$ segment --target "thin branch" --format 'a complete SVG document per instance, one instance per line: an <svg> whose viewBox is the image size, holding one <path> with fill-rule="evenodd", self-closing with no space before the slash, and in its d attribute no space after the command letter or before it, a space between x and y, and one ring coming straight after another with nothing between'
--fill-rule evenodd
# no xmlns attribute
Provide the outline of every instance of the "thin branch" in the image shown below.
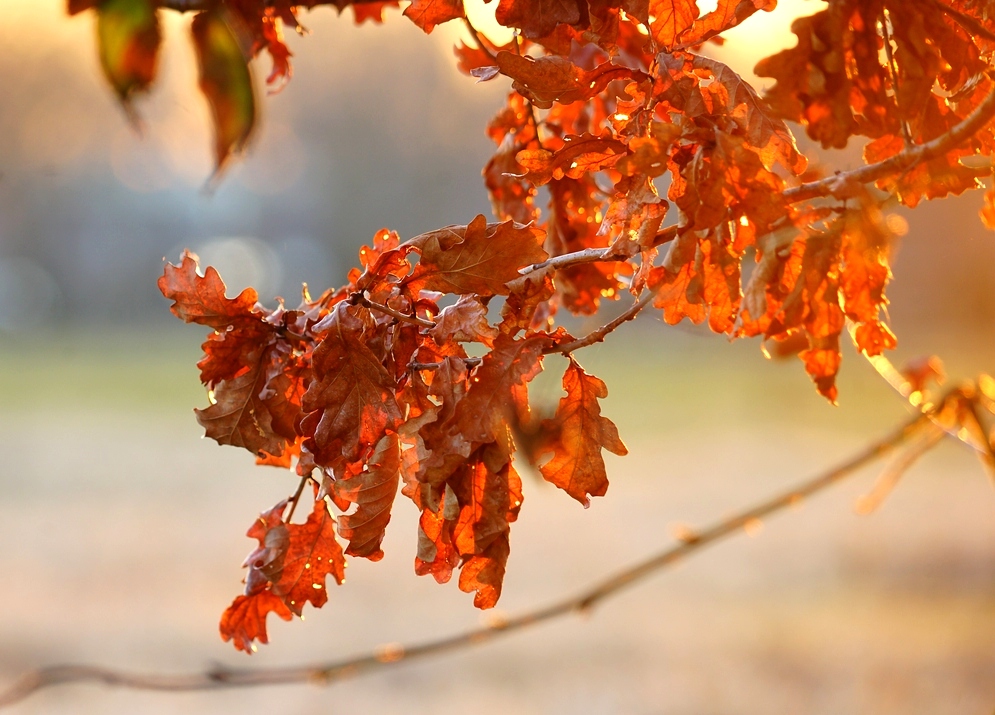
<svg viewBox="0 0 995 715"><path fill-rule="evenodd" d="M437 327L435 323L418 317L415 315L406 314L371 300L363 293L355 293L353 299L354 301L370 309L379 311L401 321L428 328L432 328Z"/></svg>
<svg viewBox="0 0 995 715"><path fill-rule="evenodd" d="M555 346L544 352L548 354L557 353L567 355L576 350L603 341L607 335L624 323L634 319L643 308L651 302L656 295L656 291L649 291L625 311L616 318L584 337L565 344Z"/></svg>
<svg viewBox="0 0 995 715"><path fill-rule="evenodd" d="M478 32L467 17L463 18L466 28L477 45L478 47L490 60L496 64L497 60L495 56L483 41Z"/></svg>
<svg viewBox="0 0 995 715"><path fill-rule="evenodd" d="M961 122L944 134L928 142L910 147L885 160L788 189L783 194L788 203L792 203L831 195L841 199L850 196L855 185L868 183L891 174L907 172L918 164L938 157L970 138L995 117L995 90Z"/></svg>
<svg viewBox="0 0 995 715"><path fill-rule="evenodd" d="M305 485L310 480L310 474L309 474L302 477L296 490L290 501L290 510L285 519L286 524L290 522L296 509Z"/></svg>
<svg viewBox="0 0 995 715"><path fill-rule="evenodd" d="M616 256L610 247L604 248L588 248L560 255L519 269L521 276L550 267L557 269L580 264L605 261L625 261L625 257Z"/></svg>
<svg viewBox="0 0 995 715"><path fill-rule="evenodd" d="M507 619L497 619L488 625L443 638L408 647L398 645L383 647L371 654L330 663L263 670L219 669L202 673L179 675L134 674L113 669L84 665L53 666L27 673L0 697L0 707L9 706L44 688L73 682L94 681L110 685L146 690L169 691L213 690L227 688L310 682L324 684L413 659L484 643L500 636L562 616L587 610L651 574L674 564L707 546L729 536L743 532L748 525L782 510L834 484L901 445L929 417L919 414L886 437L872 444L839 466L698 532L692 532L675 545L576 594L541 608Z"/></svg>
<svg viewBox="0 0 995 715"><path fill-rule="evenodd" d="M429 363L423 362L409 362L406 367L411 370L427 370L431 371L439 369L443 363L439 362L433 362ZM467 368L475 367L482 362L482 358L478 357L468 357L462 359Z"/></svg>
<svg viewBox="0 0 995 715"><path fill-rule="evenodd" d="M971 34L982 37L990 41L995 42L995 33L989 30L980 22L974 18L951 7L937 0L928 0L933 6L953 19Z"/></svg>

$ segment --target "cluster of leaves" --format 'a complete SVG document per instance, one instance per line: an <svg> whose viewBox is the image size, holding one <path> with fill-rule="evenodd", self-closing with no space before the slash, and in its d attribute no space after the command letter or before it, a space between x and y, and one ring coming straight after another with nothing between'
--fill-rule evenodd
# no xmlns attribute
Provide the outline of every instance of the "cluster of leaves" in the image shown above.
<svg viewBox="0 0 995 715"><path fill-rule="evenodd" d="M994 150L995 83L989 70L995 45L995 23L981 0L833 0L793 25L798 45L761 62L756 73L777 80L764 99L729 66L704 54L723 32L774 6L774 0L719 0L715 10L702 14L693 0L499 0L496 19L517 32L510 44L499 47L470 28L474 44L456 47L459 69L482 80L511 79L507 102L486 128L497 148L482 172L498 224L479 216L467 225L446 227L403 242L386 228L364 249L347 285L290 309L264 309L251 289L230 300L213 268L200 275L191 254L166 269L159 286L179 318L211 327L199 367L213 404L197 414L210 438L253 451L260 463L291 467L314 487L314 509L304 525L290 521L302 491L263 514L248 534L261 544L247 559L246 589L222 618L222 635L245 651L266 640L265 617L271 610L284 618L326 601L325 577L342 581L345 554L376 560L398 486L421 512L415 570L444 582L459 568L459 586L483 609L497 602L509 552L509 531L522 503L521 482L512 464L516 446L549 480L583 503L608 489L602 450L626 453L614 427L599 411L608 389L574 360L573 351L598 341L651 303L671 325L686 318L732 338L760 336L780 354L798 354L820 393L835 402L841 334L849 322L856 348L871 358L896 345L885 313L892 233L882 211L890 201L906 205L982 187ZM319 3L204 0L193 26L202 57L203 84L216 109L220 162L240 140L223 128L239 84L224 84L248 56L266 47L274 59L273 82L291 73L280 25L297 26L296 11ZM149 0L106 0L97 6L102 29L113 21L129 42L102 40L106 67L122 98L145 84L134 58L159 41L156 31L132 31L161 4ZM865 166L843 173L810 169L786 122L800 123L811 138L832 149L865 137ZM532 417L526 387L554 352L567 356L563 398L551 419ZM589 316L627 292L633 305L599 331L576 340L555 322L560 309ZM423 29L465 16L461 0L413 0L404 13ZM249 54L228 53L235 23L249 28ZM363 17L379 17L385 3L343 2ZM982 219L995 226L995 195L989 190Z"/></svg>
<svg viewBox="0 0 995 715"><path fill-rule="evenodd" d="M509 552L509 529L522 504L521 482L512 464L515 429L530 436L528 458L551 454L540 473L586 505L589 495L604 495L608 485L601 449L626 453L613 424L601 415L599 400L607 395L605 384L570 358L562 381L567 394L550 420L532 418L526 384L541 371L544 354L569 350L572 339L562 328L550 332L528 329L545 315L553 290L549 276L519 277L518 267L546 259L542 231L510 221L490 224L480 215L467 226L449 226L401 243L397 235L384 229L360 254L363 270L353 269L348 286L313 300L306 294L296 310L262 308L252 288L230 300L214 268L199 276L195 257L186 253L178 266L168 265L158 284L178 317L214 329L203 346L200 378L211 390L211 406L196 413L209 438L253 451L259 463L296 468L303 484L314 476L314 509L304 525L290 523L286 499L261 516L248 533L261 544L247 559L246 593L235 600L222 619L222 634L247 651L255 639L266 643L265 616L270 610L287 619L307 602L320 607L326 600L325 577L343 580L344 557L324 498L339 508L337 534L348 543L344 554L377 560L399 484L421 512L416 571L446 583L458 566L460 589L475 593L474 604L485 609L497 603ZM488 304L495 296L507 296L497 326L488 323ZM465 347L474 342L486 351L482 358L471 357ZM460 298L440 309L439 300L449 293Z"/></svg>

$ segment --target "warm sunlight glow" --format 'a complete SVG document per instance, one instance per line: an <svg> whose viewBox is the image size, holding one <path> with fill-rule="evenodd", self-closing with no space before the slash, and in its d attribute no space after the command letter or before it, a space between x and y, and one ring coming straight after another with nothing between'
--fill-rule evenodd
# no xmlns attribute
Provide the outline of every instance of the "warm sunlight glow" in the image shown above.
<svg viewBox="0 0 995 715"><path fill-rule="evenodd" d="M498 3L493 1L485 4L483 0L464 0L464 8L468 19L475 29L496 45L504 45L511 41L514 35L512 29L500 25L495 18L495 14Z"/></svg>

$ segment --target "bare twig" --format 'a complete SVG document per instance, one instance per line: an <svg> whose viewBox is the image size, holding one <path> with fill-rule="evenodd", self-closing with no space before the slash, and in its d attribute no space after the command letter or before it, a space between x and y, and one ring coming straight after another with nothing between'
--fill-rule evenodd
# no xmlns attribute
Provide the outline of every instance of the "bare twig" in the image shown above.
<svg viewBox="0 0 995 715"><path fill-rule="evenodd" d="M330 663L258 670L240 669L216 669L208 672L176 675L138 674L89 665L66 665L49 667L27 673L0 697L0 707L9 706L44 688L67 683L89 681L136 689L164 691L188 691L310 682L324 684L413 659L487 642L505 634L572 613L585 611L649 575L676 563L706 546L743 531L746 526L800 502L804 498L827 488L899 446L929 417L921 413L884 438L870 445L847 461L820 475L702 530L685 536L681 542L574 595L532 611L458 634L408 647L398 646L384 647L371 654Z"/></svg>
<svg viewBox="0 0 995 715"><path fill-rule="evenodd" d="M309 474L302 477L298 486L290 501L290 509L285 519L288 524L291 520L298 504L305 485L310 480L310 474Z"/></svg>
<svg viewBox="0 0 995 715"><path fill-rule="evenodd" d="M927 0L936 8L949 16L953 19L971 34L982 37L990 41L995 42L995 33L989 30L980 22L974 18L951 7L937 0Z"/></svg>
<svg viewBox="0 0 995 715"><path fill-rule="evenodd" d="M409 315L393 309L388 306L376 302L368 298L365 294L360 292L355 294L353 298L357 303L361 304L370 309L378 311L393 317L398 320L428 328L433 328L437 325L433 322L420 318L415 315Z"/></svg>
<svg viewBox="0 0 995 715"><path fill-rule="evenodd" d="M558 353L567 355L576 350L603 341L607 335L624 323L634 319L639 312L652 301L657 292L650 290L625 311L617 317L584 337L571 342L555 346L547 350L547 354L553 354Z"/></svg>
<svg viewBox="0 0 995 715"><path fill-rule="evenodd" d="M430 371L439 369L443 363L439 362L433 362L429 363L423 362L409 362L407 366L410 370L428 370ZM475 367L482 362L482 358L478 357L468 357L462 359L467 368Z"/></svg>
<svg viewBox="0 0 995 715"><path fill-rule="evenodd" d="M992 92L961 122L944 134L928 142L910 147L885 160L788 189L782 194L789 204L820 197L833 196L844 199L851 194L855 185L868 183L891 174L906 172L918 164L938 157L970 138L995 117L995 92Z"/></svg>
<svg viewBox="0 0 995 715"><path fill-rule="evenodd" d="M580 264L605 261L624 261L625 257L615 256L610 246L605 248L588 248L560 255L519 269L521 276L550 267L557 269Z"/></svg>

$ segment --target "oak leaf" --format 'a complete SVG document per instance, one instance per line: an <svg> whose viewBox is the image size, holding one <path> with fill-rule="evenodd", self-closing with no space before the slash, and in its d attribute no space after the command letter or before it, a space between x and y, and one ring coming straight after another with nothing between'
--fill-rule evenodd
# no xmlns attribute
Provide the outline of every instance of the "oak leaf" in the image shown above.
<svg viewBox="0 0 995 715"><path fill-rule="evenodd" d="M318 609L327 602L326 577L331 575L339 585L343 582L345 562L342 550L335 537L334 521L324 501L319 499L314 502L313 510L304 524L287 524L288 542L279 579L271 587L273 593L281 597L294 615L300 616L305 603L309 602Z"/></svg>
<svg viewBox="0 0 995 715"><path fill-rule="evenodd" d="M526 171L525 178L537 187L546 184L553 179L561 179L565 176L576 180L589 173L599 171L612 166L626 154L626 146L621 142L614 139L585 134L579 136L573 135L565 137L563 145L554 152L542 148L520 151L515 159Z"/></svg>
<svg viewBox="0 0 995 715"><path fill-rule="evenodd" d="M495 12L497 22L507 27L520 28L524 36L530 39L537 39L550 34L558 24L574 25L581 21L582 15L579 0L500 0Z"/></svg>
<svg viewBox="0 0 995 715"><path fill-rule="evenodd" d="M291 620L291 610L281 597L268 590L263 590L248 596L242 594L236 598L223 614L219 626L221 636L224 641L232 640L235 648L251 654L255 647L253 642L268 643L268 636L266 628L266 617L272 611L284 620Z"/></svg>
<svg viewBox="0 0 995 715"><path fill-rule="evenodd" d="M553 451L553 457L539 468L543 477L583 504L589 507L591 496L604 496L608 487L608 481L601 450L606 449L619 456L627 455L627 450L619 437L616 425L602 415L599 400L606 398L608 393L605 383L596 377L588 374L571 358L562 380L563 388L567 395L560 400L554 417L543 422L541 428L546 437L537 449L541 452Z"/></svg>
<svg viewBox="0 0 995 715"><path fill-rule="evenodd" d="M228 380L221 380L215 386L213 392L213 403L208 408L195 410L197 420L205 429L206 435L221 444L242 447L257 455L264 453L274 456L282 455L287 444L287 440L274 432L270 411L261 396L269 378L271 350L255 348L246 355L247 370Z"/></svg>
<svg viewBox="0 0 995 715"><path fill-rule="evenodd" d="M410 291L433 290L460 294L495 295L507 295L509 282L517 278L521 267L545 260L548 256L542 247L543 232L531 226L523 226L510 221L489 225L483 215L478 215L468 226L448 226L411 239L407 243L421 254L419 262L412 273L404 282Z"/></svg>
<svg viewBox="0 0 995 715"><path fill-rule="evenodd" d="M451 340L458 342L479 342L489 347L493 347L493 340L498 336L498 330L489 324L487 318L487 307L472 295L461 295L455 304L447 307L442 310L435 322L435 326L428 331L438 345L442 345Z"/></svg>
<svg viewBox="0 0 995 715"><path fill-rule="evenodd" d="M510 523L516 520L522 503L521 481L511 464L507 448L498 441L484 446L477 450L468 462L449 482L460 506L459 518L452 529L454 546L463 559L458 587L465 592L475 592L474 605L480 609L492 608L499 600L509 552Z"/></svg>
<svg viewBox="0 0 995 715"><path fill-rule="evenodd" d="M649 26L652 37L659 46L668 50L675 46L679 37L685 32L691 28L700 11L695 0L649 0L647 16L636 15L637 19Z"/></svg>
<svg viewBox="0 0 995 715"><path fill-rule="evenodd" d="M642 72L623 65L605 62L588 71L582 69L566 58L554 55L535 58L502 50L496 56L496 61L501 73L513 79L513 87L537 107L547 109L553 106L554 102L564 104L585 101L600 93L612 81L647 77Z"/></svg>
<svg viewBox="0 0 995 715"><path fill-rule="evenodd" d="M306 414L301 427L307 438L304 442L320 465L335 467L359 457L363 449L374 446L388 430L396 430L402 417L395 395L396 383L378 357L368 346L363 333L364 323L356 316L361 308L340 303L329 316L322 337L311 358L314 377L302 399L302 406Z"/></svg>
<svg viewBox="0 0 995 715"><path fill-rule="evenodd" d="M343 514L339 519L339 535L350 542L345 553L378 561L384 556L380 546L391 517L391 509L396 495L400 477L400 452L397 434L388 434L383 437L367 462L363 471L352 477L335 481L333 487L335 497L339 500L357 505L355 512Z"/></svg>
<svg viewBox="0 0 995 715"><path fill-rule="evenodd" d="M260 324L260 316L253 311L258 299L255 289L246 288L235 299L228 299L225 295L225 285L216 269L210 266L205 269L203 276L198 275L198 259L196 254L184 250L179 267L167 263L163 275L158 280L158 287L166 298L174 301L170 308L171 312L185 322L202 324L221 331L231 327L243 327Z"/></svg>
<svg viewBox="0 0 995 715"><path fill-rule="evenodd" d="M543 349L548 340L543 334L517 339L501 334L494 340L494 348L484 356L482 362L474 371L469 389L466 394L456 405L453 419L465 440L480 444L492 442L500 435L505 419L506 410L512 404L511 393L514 388L530 381L540 372Z"/></svg>
<svg viewBox="0 0 995 715"><path fill-rule="evenodd" d="M451 20L465 17L465 13L462 0L415 0L406 8L403 14L407 17L425 32L430 33L437 25L442 24Z"/></svg>

